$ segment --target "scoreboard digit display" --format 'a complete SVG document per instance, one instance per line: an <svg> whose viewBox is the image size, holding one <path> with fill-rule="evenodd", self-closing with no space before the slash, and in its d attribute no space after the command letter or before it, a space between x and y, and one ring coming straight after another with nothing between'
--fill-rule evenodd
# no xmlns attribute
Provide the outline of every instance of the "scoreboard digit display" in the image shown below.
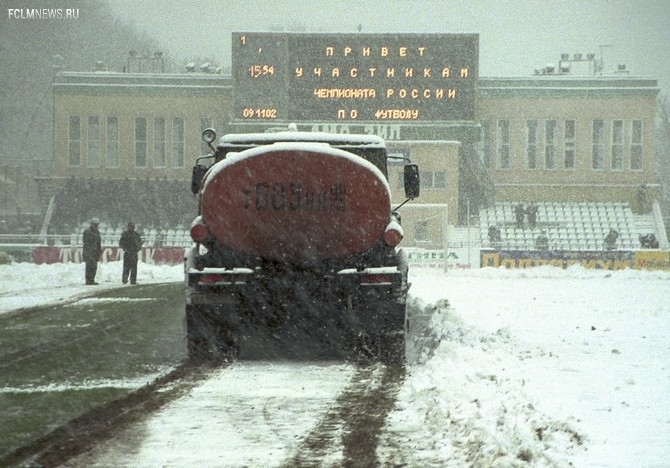
<svg viewBox="0 0 670 468"><path fill-rule="evenodd" d="M394 121L417 122L474 120L475 94L478 71L479 34L324 34L235 32L232 39L232 59L235 96L235 118L240 120L293 121L352 121L371 122Z"/></svg>
<svg viewBox="0 0 670 468"><path fill-rule="evenodd" d="M233 34L233 75L235 94L235 115L237 119L252 120L274 120L287 118L286 107L285 85L287 64L285 60L286 52L286 36L279 34Z"/></svg>

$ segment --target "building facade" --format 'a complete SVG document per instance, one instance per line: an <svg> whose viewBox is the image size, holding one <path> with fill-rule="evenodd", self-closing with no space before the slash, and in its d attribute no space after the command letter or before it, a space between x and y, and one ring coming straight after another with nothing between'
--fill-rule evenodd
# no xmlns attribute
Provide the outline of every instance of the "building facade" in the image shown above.
<svg viewBox="0 0 670 468"><path fill-rule="evenodd" d="M652 197L659 193L659 182L655 173L654 132L655 99L659 91L656 80L622 76L599 76L581 77L544 75L526 78L479 78L477 85L475 121L410 124L403 122L374 123L342 122L297 122L300 130L351 133L374 133L386 139L389 153L421 165L422 194L403 215L407 245L439 247L444 239L443 224L464 224L461 159L473 156L485 171L496 201L633 201L637 189L644 184ZM60 186L70 179L165 179L189 182L196 158L208 152L201 140L202 129L214 127L220 135L227 132L260 131L288 124L275 122L242 122L232 119L235 91L231 77L204 73L179 74L63 73L54 80L55 141L52 184ZM402 203L402 161L390 164L389 177L395 203Z"/></svg>
<svg viewBox="0 0 670 468"><path fill-rule="evenodd" d="M480 148L481 158L495 186L497 198L501 200L538 201L627 201L632 203L639 187L644 183L655 195L659 194L659 182L655 173L654 120L658 89L656 80L643 79L626 76L603 76L581 77L543 75L529 78L480 80L477 116L483 130Z"/></svg>
<svg viewBox="0 0 670 468"><path fill-rule="evenodd" d="M54 181L73 178L149 179L162 178L185 180L190 179L191 168L197 155L206 153L207 149L202 147L200 135L205 128L219 126L228 120L226 116L231 106L232 86L229 79L216 75L194 73L186 75L99 73L64 73L57 75L53 85L55 113Z"/></svg>

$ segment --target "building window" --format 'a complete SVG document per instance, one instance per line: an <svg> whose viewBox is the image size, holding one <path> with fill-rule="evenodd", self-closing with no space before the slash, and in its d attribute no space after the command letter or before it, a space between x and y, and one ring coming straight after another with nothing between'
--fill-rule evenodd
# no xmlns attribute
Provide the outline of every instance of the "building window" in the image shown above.
<svg viewBox="0 0 670 468"><path fill-rule="evenodd" d="M100 167L101 159L100 151L101 149L101 143L100 120L98 116L88 116L87 139L87 167Z"/></svg>
<svg viewBox="0 0 670 468"><path fill-rule="evenodd" d="M433 172L424 171L420 171L420 179L421 187L427 189L433 188Z"/></svg>
<svg viewBox="0 0 670 468"><path fill-rule="evenodd" d="M442 189L446 188L445 172L443 171L438 171L434 173L434 188L437 189Z"/></svg>
<svg viewBox="0 0 670 468"><path fill-rule="evenodd" d="M68 148L69 160L68 162L70 166L77 166L81 165L81 122L79 116L69 116L68 133Z"/></svg>
<svg viewBox="0 0 670 468"><path fill-rule="evenodd" d="M201 117L201 127L200 131L201 135L202 133L205 129L210 128L213 126L213 119L208 117ZM201 154L207 154L211 152L211 149L207 143L205 143L200 137L201 145Z"/></svg>
<svg viewBox="0 0 670 468"><path fill-rule="evenodd" d="M135 117L135 167L146 167L147 163L147 120L143 117Z"/></svg>
<svg viewBox="0 0 670 468"><path fill-rule="evenodd" d="M165 167L166 163L166 145L165 141L166 135L166 131L165 118L161 117L154 117L153 138L153 167Z"/></svg>
<svg viewBox="0 0 670 468"><path fill-rule="evenodd" d="M497 124L497 158L498 168L503 169L508 169L510 165L509 129L509 120L499 120Z"/></svg>
<svg viewBox="0 0 670 468"><path fill-rule="evenodd" d="M537 146L538 142L537 127L538 123L537 120L527 120L526 125L526 164L528 169L537 169Z"/></svg>
<svg viewBox="0 0 670 468"><path fill-rule="evenodd" d="M444 171L438 171L434 172L428 171L423 171L420 173L421 187L424 189L444 189L446 186L446 177ZM403 173L399 173L399 188L404 188L404 177Z"/></svg>
<svg viewBox="0 0 670 468"><path fill-rule="evenodd" d="M480 158L482 163L485 168L490 169L494 166L492 165L491 142L491 130L490 121L486 120L481 122L481 140L479 144L479 148Z"/></svg>
<svg viewBox="0 0 670 468"><path fill-rule="evenodd" d="M575 120L565 120L564 139L564 168L569 169L574 169L575 165L576 137L575 124Z"/></svg>
<svg viewBox="0 0 670 468"><path fill-rule="evenodd" d="M105 167L118 167L119 163L119 134L118 117L107 117L106 130L106 150L105 154L106 158Z"/></svg>
<svg viewBox="0 0 670 468"><path fill-rule="evenodd" d="M623 170L623 160L624 150L623 145L624 141L623 132L623 120L614 120L612 123L612 134L611 157L611 169L614 170L619 171Z"/></svg>
<svg viewBox="0 0 670 468"><path fill-rule="evenodd" d="M180 117L174 117L172 120L172 167L177 168L184 167L185 151L185 141L184 136L185 132L184 123L184 119Z"/></svg>
<svg viewBox="0 0 670 468"><path fill-rule="evenodd" d="M593 121L592 148L592 169L604 169L605 140L604 139L604 124L603 120L598 119Z"/></svg>
<svg viewBox="0 0 670 468"><path fill-rule="evenodd" d="M418 242L424 242L429 241L428 230L428 220L417 220L414 225L414 240Z"/></svg>
<svg viewBox="0 0 670 468"><path fill-rule="evenodd" d="M643 166L643 129L642 120L633 120L631 123L631 170L642 170Z"/></svg>
<svg viewBox="0 0 670 468"><path fill-rule="evenodd" d="M545 123L545 169L556 169L556 138L557 120L547 120Z"/></svg>

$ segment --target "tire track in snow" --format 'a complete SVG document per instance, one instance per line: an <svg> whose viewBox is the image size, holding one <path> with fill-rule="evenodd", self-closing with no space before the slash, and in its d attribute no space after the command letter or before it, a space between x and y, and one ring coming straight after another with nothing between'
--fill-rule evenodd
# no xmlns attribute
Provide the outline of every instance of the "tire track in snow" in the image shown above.
<svg viewBox="0 0 670 468"><path fill-rule="evenodd" d="M387 415L393 409L399 389L405 379L405 366L389 367L379 364L359 368L352 378L350 383L336 400L335 405L325 416L317 427L303 440L295 454L284 463L284 467L301 466L320 466L330 457L337 457L342 452L344 466L376 466L378 462L376 454L377 442Z"/></svg>
<svg viewBox="0 0 670 468"><path fill-rule="evenodd" d="M100 443L111 438L122 429L138 422L151 413L183 395L209 376L213 368L194 366L190 363L186 362L167 374L158 378L151 383L132 392L124 397L109 402L93 409L55 429L31 443L16 450L0 460L0 466L58 466L85 452Z"/></svg>

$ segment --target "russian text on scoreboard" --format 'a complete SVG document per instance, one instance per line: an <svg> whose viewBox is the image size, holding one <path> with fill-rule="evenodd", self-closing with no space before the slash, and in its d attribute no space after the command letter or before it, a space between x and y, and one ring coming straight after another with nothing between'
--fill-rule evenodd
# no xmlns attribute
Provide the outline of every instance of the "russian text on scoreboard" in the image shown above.
<svg viewBox="0 0 670 468"><path fill-rule="evenodd" d="M232 59L235 96L235 118L240 120L291 121L474 121L476 83L478 74L479 34L326 34L234 32L232 36Z"/></svg>

